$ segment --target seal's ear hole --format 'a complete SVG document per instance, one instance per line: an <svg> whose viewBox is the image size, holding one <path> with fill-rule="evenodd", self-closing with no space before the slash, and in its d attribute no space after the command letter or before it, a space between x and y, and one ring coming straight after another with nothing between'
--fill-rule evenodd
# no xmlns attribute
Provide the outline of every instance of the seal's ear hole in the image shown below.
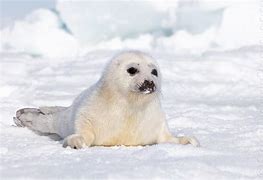
<svg viewBox="0 0 263 180"><path fill-rule="evenodd" d="M157 77L158 77L158 73L156 69L153 69L151 73Z"/></svg>
<svg viewBox="0 0 263 180"><path fill-rule="evenodd" d="M131 67L127 69L127 72L132 76L136 74L137 73L139 73L139 70L137 68Z"/></svg>

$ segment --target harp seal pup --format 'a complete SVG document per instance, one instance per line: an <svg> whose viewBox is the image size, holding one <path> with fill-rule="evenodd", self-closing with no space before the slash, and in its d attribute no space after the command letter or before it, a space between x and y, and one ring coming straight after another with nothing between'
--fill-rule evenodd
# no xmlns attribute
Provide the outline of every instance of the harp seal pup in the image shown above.
<svg viewBox="0 0 263 180"><path fill-rule="evenodd" d="M32 130L42 133L51 133L59 135L64 140L63 147L69 146L72 148L79 149L88 146L107 146L124 145L128 146L147 145L162 143L191 144L195 146L199 146L199 142L193 137L176 137L172 135L168 129L167 123L165 119L165 115L160 102L161 80L161 74L158 66L155 60L150 56L145 53L137 51L128 51L117 54L106 67L99 81L94 85L80 94L69 107L52 107L26 108L18 110L14 119L15 122L18 126L27 127Z"/></svg>

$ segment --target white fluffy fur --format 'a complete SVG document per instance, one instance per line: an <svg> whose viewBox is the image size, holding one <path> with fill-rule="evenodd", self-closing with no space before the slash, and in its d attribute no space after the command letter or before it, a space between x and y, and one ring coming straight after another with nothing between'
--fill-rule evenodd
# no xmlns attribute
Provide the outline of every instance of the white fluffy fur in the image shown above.
<svg viewBox="0 0 263 180"><path fill-rule="evenodd" d="M175 137L169 132L165 118L165 115L162 109L159 98L161 86L161 80L160 71L156 62L152 57L144 53L136 51L129 51L118 54L114 57L107 66L100 80L95 85L81 93L74 101L70 107L52 113L52 107L40 108L40 110L46 114L52 114L52 131L60 136L64 139L64 147L68 146L79 149L88 146L95 146L100 145L104 146L125 145L130 146L156 144L157 143L169 143L186 144L190 143L196 146L200 145L194 137ZM147 94L138 91L138 86L146 79L154 82L157 90L153 93ZM126 69L132 66L139 69L139 73L133 76L128 73ZM153 69L157 69L158 73L158 78L151 73Z"/></svg>

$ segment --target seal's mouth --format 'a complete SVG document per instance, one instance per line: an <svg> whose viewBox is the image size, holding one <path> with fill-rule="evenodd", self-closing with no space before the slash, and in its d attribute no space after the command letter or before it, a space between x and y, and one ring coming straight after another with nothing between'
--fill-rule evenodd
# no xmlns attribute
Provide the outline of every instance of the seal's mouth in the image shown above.
<svg viewBox="0 0 263 180"><path fill-rule="evenodd" d="M140 90L138 91L144 94L150 94L156 91L156 87L154 82L152 81L145 80L142 84L140 84L138 89Z"/></svg>

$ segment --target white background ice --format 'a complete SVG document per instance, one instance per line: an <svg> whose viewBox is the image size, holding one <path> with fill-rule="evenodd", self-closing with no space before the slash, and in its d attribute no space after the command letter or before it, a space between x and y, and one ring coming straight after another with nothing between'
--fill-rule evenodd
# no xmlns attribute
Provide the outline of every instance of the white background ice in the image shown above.
<svg viewBox="0 0 263 180"><path fill-rule="evenodd" d="M0 30L1 42L0 51L12 51L32 54L36 56L57 57L81 56L87 52L96 49L114 49L133 48L145 50L164 51L170 53L199 55L209 50L219 50L236 49L245 46L255 45L259 43L260 29L260 4L258 0L243 0L239 1L235 0L227 1L210 1L206 0L186 1L179 0L173 1L107 1L70 1L58 0L56 7L56 12L46 9L41 9L32 12L23 19L21 19L12 25L5 27Z"/></svg>

